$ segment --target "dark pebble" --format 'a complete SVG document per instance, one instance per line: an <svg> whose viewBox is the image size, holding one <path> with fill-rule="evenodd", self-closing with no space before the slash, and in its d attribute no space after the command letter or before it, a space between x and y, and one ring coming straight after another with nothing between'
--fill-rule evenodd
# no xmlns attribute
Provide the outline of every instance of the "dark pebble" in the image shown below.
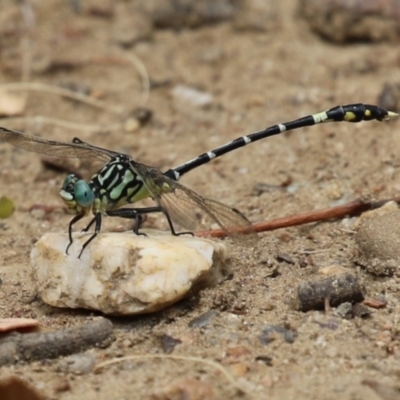
<svg viewBox="0 0 400 400"><path fill-rule="evenodd" d="M299 285L297 297L295 300L294 308L301 311L318 310L325 310L326 300L329 300L329 305L335 307L345 302L355 303L357 302L361 302L364 298L361 287L356 277L352 274L347 273L331 276L321 280L309 282L305 282Z"/></svg>
<svg viewBox="0 0 400 400"><path fill-rule="evenodd" d="M273 364L273 358L270 356L264 355L260 355L255 357L255 361L261 361L267 365L270 366L274 365Z"/></svg>
<svg viewBox="0 0 400 400"><path fill-rule="evenodd" d="M175 346L183 342L179 339L176 339L171 336L167 335L168 334L163 334L160 339L161 339L161 343L164 353L170 354L168 353L170 353L174 350Z"/></svg>
<svg viewBox="0 0 400 400"><path fill-rule="evenodd" d="M212 319L218 315L218 311L214 310L210 310L205 313L195 318L189 322L189 327L202 328L204 328L208 326Z"/></svg>

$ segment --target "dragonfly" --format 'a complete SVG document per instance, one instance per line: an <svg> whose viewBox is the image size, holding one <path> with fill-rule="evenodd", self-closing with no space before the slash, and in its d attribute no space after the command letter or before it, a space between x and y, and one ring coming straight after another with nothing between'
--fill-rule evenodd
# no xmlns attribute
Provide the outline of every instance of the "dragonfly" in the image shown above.
<svg viewBox="0 0 400 400"><path fill-rule="evenodd" d="M85 249L101 230L103 215L133 219L134 223L133 232L138 235L146 235L140 231L145 214L160 212L164 214L173 236L191 233L198 225L198 212L202 213L215 223L228 235L234 238L240 237L239 242L254 243L257 236L248 218L237 209L220 202L204 197L178 182L183 175L225 154L262 139L288 131L327 122L355 122L375 120L384 121L398 115L374 105L359 103L335 107L328 110L283 123L278 124L236 139L164 172L156 168L137 162L128 155L92 145L76 138L69 142L49 140L6 128L0 127L0 139L22 149L51 156L84 159L95 159L104 163L103 167L87 181L79 178L74 174L67 175L59 192L70 213L75 214L69 224L68 231L69 243L66 249L66 254L73 243L72 231L74 224L92 212L93 218L82 232L88 232L94 224L94 232L83 245L78 257L79 259ZM135 203L146 198L152 198L157 206L127 208L122 206ZM187 230L187 232L176 232L174 222Z"/></svg>

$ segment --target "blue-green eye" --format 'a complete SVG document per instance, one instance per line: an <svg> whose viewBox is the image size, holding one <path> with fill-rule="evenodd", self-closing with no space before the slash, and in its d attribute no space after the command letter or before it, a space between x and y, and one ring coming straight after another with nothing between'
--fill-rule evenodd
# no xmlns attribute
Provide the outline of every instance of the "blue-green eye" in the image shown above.
<svg viewBox="0 0 400 400"><path fill-rule="evenodd" d="M79 180L74 184L74 189L75 199L78 204L83 207L87 207L91 206L94 200L94 194L88 183L83 180Z"/></svg>

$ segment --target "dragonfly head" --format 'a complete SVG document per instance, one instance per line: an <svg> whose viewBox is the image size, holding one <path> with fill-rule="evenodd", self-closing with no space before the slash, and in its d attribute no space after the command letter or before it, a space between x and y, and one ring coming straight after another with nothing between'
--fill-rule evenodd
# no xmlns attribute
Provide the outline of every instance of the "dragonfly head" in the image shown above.
<svg viewBox="0 0 400 400"><path fill-rule="evenodd" d="M69 212L76 214L84 213L88 212L91 208L95 199L95 196L93 191L89 184L85 181L77 178L74 174L71 174L66 177L63 183L62 189L60 191L60 195L68 208Z"/></svg>

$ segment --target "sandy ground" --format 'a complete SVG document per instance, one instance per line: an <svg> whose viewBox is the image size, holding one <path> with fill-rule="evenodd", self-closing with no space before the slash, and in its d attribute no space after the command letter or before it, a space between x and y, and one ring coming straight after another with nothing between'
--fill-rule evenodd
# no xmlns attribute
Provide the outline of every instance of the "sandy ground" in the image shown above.
<svg viewBox="0 0 400 400"><path fill-rule="evenodd" d="M361 102L375 104L385 82L400 82L400 47L394 43L335 45L324 41L310 31L306 23L295 14L295 0L284 0L274 29L261 32L234 30L230 21L194 29L153 29L151 38L129 47L119 45L117 27L129 17L128 2L119 2L114 17L72 12L71 1L34 1L36 24L25 49L19 36L2 30L0 82L8 83L21 81L22 57L28 47L31 58L29 82L86 86L102 100L127 112L139 106L153 110L153 120L135 132L94 133L44 124L2 120L1 125L58 140L70 141L74 135L93 144L128 153L142 162L165 170L244 134L341 104ZM264 234L255 249L230 245L232 276L217 287L206 289L198 295L154 315L113 319L116 340L106 348L89 350L88 355L98 361L136 354L164 354L163 339L165 334L181 341L170 354L218 361L237 381L261 399L379 399L378 395L360 382L368 378L389 386L398 386L400 371L398 320L400 313L398 277L375 277L353 263L354 236L346 221L336 221L281 230ZM225 156L189 174L181 181L201 194L236 206L254 222L328 207L363 196L379 199L394 196L399 191L398 122L388 123L369 122L360 124L325 124L270 138ZM38 318L46 331L84 323L96 314L87 311L53 309L37 298L30 272L29 254L35 241L46 232L65 231L71 217L60 209L47 214L40 210L28 211L33 204L61 205L58 191L65 175L47 170L40 162L40 156L0 144L0 195L11 197L17 206L13 217L0 221L0 316ZM99 373L74 373L61 358L0 368L0 376L15 373L27 379L51 399L106 399L191 398L237 399L246 397L212 366L184 360L146 359L124 362L104 369ZM372 311L370 319L343 319L332 312L312 311L304 313L294 310L290 304L299 283L314 278L317 269L337 263L356 273L369 296L385 296L387 308ZM122 122L114 113L42 92L30 92L25 115L52 117L78 123L108 125ZM170 93L176 85L188 85L213 95L212 103L205 109L175 100ZM128 60L133 53L143 62L154 85L147 103L142 102L139 76ZM281 325L297 334L292 344L277 336L268 345L259 339L265 325ZM129 229L129 222L108 218L104 230ZM12 1L3 2L0 14L18 22ZM202 328L188 323L211 310L216 310ZM150 217L151 225L166 228L163 218ZM279 254L286 254L294 263L283 262ZM255 190L261 183L266 190Z"/></svg>

